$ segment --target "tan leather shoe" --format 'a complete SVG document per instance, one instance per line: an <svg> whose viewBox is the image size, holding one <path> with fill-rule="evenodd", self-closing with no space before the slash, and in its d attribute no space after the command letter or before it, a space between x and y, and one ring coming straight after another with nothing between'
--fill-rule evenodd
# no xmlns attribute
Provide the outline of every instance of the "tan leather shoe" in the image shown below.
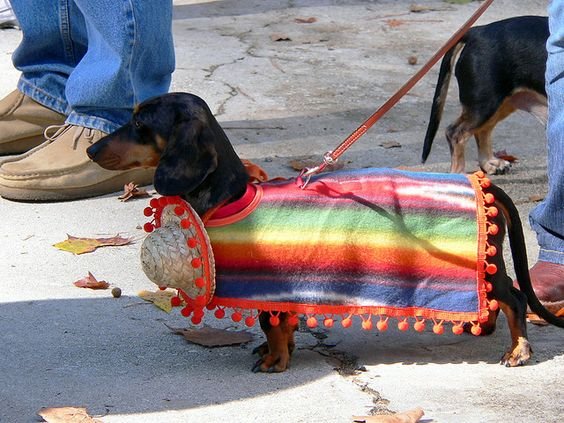
<svg viewBox="0 0 564 423"><path fill-rule="evenodd" d="M107 134L101 131L74 125L66 124L64 125L51 127L46 130L46 141L37 147L23 154L4 161L0 166L0 196L7 199L25 201L60 201L91 197L123 190L124 185L131 182L141 185L152 184L154 169L134 169L122 171L110 171L102 168L87 157L86 148ZM54 131L52 135L47 134Z"/></svg>
<svg viewBox="0 0 564 423"><path fill-rule="evenodd" d="M63 124L65 120L65 116L54 111L36 102L16 89L0 101L0 155L15 154L21 153L37 146L45 140L43 134L46 128L51 125L58 125Z"/></svg>

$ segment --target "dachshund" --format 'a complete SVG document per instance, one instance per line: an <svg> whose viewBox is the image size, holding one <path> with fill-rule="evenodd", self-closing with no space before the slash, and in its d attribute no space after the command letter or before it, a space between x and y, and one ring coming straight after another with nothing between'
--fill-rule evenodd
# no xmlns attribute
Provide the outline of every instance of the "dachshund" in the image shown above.
<svg viewBox="0 0 564 423"><path fill-rule="evenodd" d="M498 21L485 25L471 28L460 41L446 53L441 63L428 126L425 137L422 158L423 164L427 160L442 116L452 70L456 61L455 73L459 89L459 99L462 109L460 116L447 128L446 134L451 156L451 172L461 173L465 171L465 147L467 140L474 136L477 143L479 166L485 172L491 174L503 174L509 170L511 163L494 155L492 145L492 133L496 125L516 110L523 110L529 112L545 125L547 120L547 97L545 89L545 72L547 56L546 43L549 33L547 17L537 16L521 16Z"/></svg>
<svg viewBox="0 0 564 423"><path fill-rule="evenodd" d="M248 175L242 162L237 155L227 137L205 102L197 96L185 93L171 93L145 101L135 109L131 121L113 133L103 138L88 148L88 156L102 167L113 171L145 166L156 166L154 185L159 194L170 196L182 196L198 214L202 215L221 204L225 204L241 197L246 191ZM493 261L498 269L497 273L485 277L493 287L487 298L495 298L507 317L513 344L501 361L508 366L522 365L529 359L531 352L527 338L526 319L527 302L532 310L552 324L564 327L564 321L549 313L540 303L534 293L529 276L523 233L518 213L510 198L498 187L492 185L485 191L493 193L500 213L492 220L500 228L499 232L487 240L499 250ZM267 341L256 350L261 356L253 371L279 372L287 369L294 346L294 332L297 327L291 323L287 313L279 313L280 324L275 327L271 326L268 313L260 313L259 318L261 327L266 335ZM506 229L509 235L520 290L516 289L506 271L501 250ZM482 333L491 333L495 327L497 312L492 312L488 322L482 325Z"/></svg>

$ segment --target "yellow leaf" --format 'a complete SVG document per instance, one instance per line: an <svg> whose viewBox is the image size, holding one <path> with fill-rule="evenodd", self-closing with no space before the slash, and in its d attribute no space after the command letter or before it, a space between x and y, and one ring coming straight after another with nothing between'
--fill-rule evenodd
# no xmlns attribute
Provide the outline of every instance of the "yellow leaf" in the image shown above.
<svg viewBox="0 0 564 423"><path fill-rule="evenodd" d="M129 238L123 238L118 235L108 238L86 238L76 237L67 234L68 239L64 241L54 244L53 246L61 250L70 252L77 255L94 251L97 248L105 246L116 246L127 245L133 241Z"/></svg>
<svg viewBox="0 0 564 423"><path fill-rule="evenodd" d="M170 313L172 309L171 299L176 295L173 291L165 290L159 290L154 292L144 290L139 292L138 296L146 301L151 302L156 306L168 313Z"/></svg>
<svg viewBox="0 0 564 423"><path fill-rule="evenodd" d="M43 408L37 412L47 423L102 423L100 420L92 418L87 412L85 408L79 407L53 407L49 408Z"/></svg>

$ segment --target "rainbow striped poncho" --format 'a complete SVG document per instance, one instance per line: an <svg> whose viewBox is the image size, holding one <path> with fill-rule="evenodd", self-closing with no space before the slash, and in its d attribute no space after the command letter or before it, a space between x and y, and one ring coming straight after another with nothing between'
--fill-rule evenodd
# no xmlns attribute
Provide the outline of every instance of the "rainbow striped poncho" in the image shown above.
<svg viewBox="0 0 564 423"><path fill-rule="evenodd" d="M250 313L247 324L252 323L255 316L251 310L274 313L284 311L308 316L308 325L314 326L320 316L332 324L333 318L340 317L344 325L354 315L360 316L364 323L377 316L382 320L395 317L406 323L408 317L413 317L418 331L425 319L432 319L436 326L450 320L460 329L463 322L479 322L487 319L488 309L484 276L487 229L487 214L479 177L475 175L417 173L387 169L365 169L324 174L314 177L304 190L293 180L250 185L245 196L215 213L206 225L215 258L216 290L208 308L221 310L234 309L233 320L240 320L243 314Z"/></svg>

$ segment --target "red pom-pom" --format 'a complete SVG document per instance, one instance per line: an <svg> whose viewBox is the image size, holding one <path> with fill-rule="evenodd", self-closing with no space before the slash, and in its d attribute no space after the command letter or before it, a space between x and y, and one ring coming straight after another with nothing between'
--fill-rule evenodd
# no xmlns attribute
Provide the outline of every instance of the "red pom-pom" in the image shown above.
<svg viewBox="0 0 564 423"><path fill-rule="evenodd" d="M452 332L456 335L460 335L462 334L464 330L462 325L455 325L454 327L453 325Z"/></svg>
<svg viewBox="0 0 564 423"><path fill-rule="evenodd" d="M471 333L476 336L478 336L480 335L482 330L480 326L478 325L473 325L471 329Z"/></svg>
<svg viewBox="0 0 564 423"><path fill-rule="evenodd" d="M444 333L444 326L441 324L435 324L433 327L433 332L436 334L440 335Z"/></svg>
<svg viewBox="0 0 564 423"><path fill-rule="evenodd" d="M295 315L290 316L288 320L288 324L292 326L297 326L299 324L299 320L298 316L294 314Z"/></svg>
<svg viewBox="0 0 564 423"><path fill-rule="evenodd" d="M485 269L486 273L490 274L491 275L495 274L497 271L497 266L494 264L488 264Z"/></svg>
<svg viewBox="0 0 564 423"><path fill-rule="evenodd" d="M151 208L157 208L159 205L159 199L157 198L152 198L149 202L149 204Z"/></svg>
<svg viewBox="0 0 564 423"><path fill-rule="evenodd" d="M491 283L486 283L486 292L491 292L493 289L493 287Z"/></svg>
<svg viewBox="0 0 564 423"><path fill-rule="evenodd" d="M398 322L398 329L401 331L407 331L409 329L409 325L407 321L405 320Z"/></svg>
<svg viewBox="0 0 564 423"><path fill-rule="evenodd" d="M181 305L182 303L182 301L180 297L176 296L171 298L171 303L172 307L177 307Z"/></svg>
<svg viewBox="0 0 564 423"><path fill-rule="evenodd" d="M490 204L494 203L495 199L495 198L492 193L488 193L484 195L484 200L486 204Z"/></svg>
<svg viewBox="0 0 564 423"><path fill-rule="evenodd" d="M362 321L362 329L365 330L371 330L373 326L372 321L369 319Z"/></svg>
<svg viewBox="0 0 564 423"><path fill-rule="evenodd" d="M425 322L422 320L417 320L414 325L414 329L418 332L423 332L425 329Z"/></svg>
<svg viewBox="0 0 564 423"><path fill-rule="evenodd" d="M495 311L499 308L499 304L498 304L497 300L491 300L489 303L489 310L491 311Z"/></svg>
<svg viewBox="0 0 564 423"><path fill-rule="evenodd" d="M223 319L225 316L225 310L223 309L217 309L214 314L217 319Z"/></svg>
<svg viewBox="0 0 564 423"><path fill-rule="evenodd" d="M186 229L188 229L190 227L191 223L189 219L182 219L180 222L180 224L181 228Z"/></svg>
<svg viewBox="0 0 564 423"><path fill-rule="evenodd" d="M499 212L497 207L492 207L494 206L490 207L489 207L487 211L487 215L491 217L496 217L498 215L498 211Z"/></svg>
<svg viewBox="0 0 564 423"><path fill-rule="evenodd" d="M254 326L255 322L255 318L251 316L248 316L245 320L245 324L247 327L251 327Z"/></svg>
<svg viewBox="0 0 564 423"><path fill-rule="evenodd" d="M194 248L198 245L198 241L194 238L189 238L187 242L188 247L190 248Z"/></svg>
<svg viewBox="0 0 564 423"><path fill-rule="evenodd" d="M146 223L145 223L143 227L144 231L149 233L153 231L154 229L154 225L152 223L148 222Z"/></svg>
<svg viewBox="0 0 564 423"><path fill-rule="evenodd" d="M493 235L497 235L499 231L499 227L497 225L493 224L489 226L488 230L488 234Z"/></svg>
<svg viewBox="0 0 564 423"><path fill-rule="evenodd" d="M180 206L176 206L174 209L174 213L178 216L182 216L180 215L184 214L184 208Z"/></svg>
<svg viewBox="0 0 564 423"><path fill-rule="evenodd" d="M153 208L149 207L145 207L143 211L144 216L149 217L153 215Z"/></svg>
<svg viewBox="0 0 564 423"><path fill-rule="evenodd" d="M386 331L388 328L388 322L385 320L381 320L377 322L377 329L380 331Z"/></svg>
<svg viewBox="0 0 564 423"><path fill-rule="evenodd" d="M165 197L160 197L158 200L159 206L164 207L167 205L168 205L168 199Z"/></svg>
<svg viewBox="0 0 564 423"><path fill-rule="evenodd" d="M201 288L205 287L205 282L204 278L200 277L199 277L197 278L196 278L194 283L197 288Z"/></svg>
<svg viewBox="0 0 564 423"><path fill-rule="evenodd" d="M481 187L486 188L490 187L491 185L491 181L488 179L483 179L480 183ZM482 176L483 177L486 175Z"/></svg>
<svg viewBox="0 0 564 423"><path fill-rule="evenodd" d="M273 315L269 318L269 322L271 326L275 327L279 326L280 322L280 320L278 316Z"/></svg>
<svg viewBox="0 0 564 423"><path fill-rule="evenodd" d="M242 314L239 312L234 312L231 317L234 322L240 322L242 319Z"/></svg>
<svg viewBox="0 0 564 423"><path fill-rule="evenodd" d="M200 258L194 258L193 260L192 258L191 264L193 268L198 268L200 267L202 263Z"/></svg>
<svg viewBox="0 0 564 423"><path fill-rule="evenodd" d="M349 316L341 321L341 325L345 328L349 328L352 324L352 320Z"/></svg>
<svg viewBox="0 0 564 423"><path fill-rule="evenodd" d="M194 315L191 319L191 322L194 324L200 324L202 320L202 318L203 317L199 316Z"/></svg>
<svg viewBox="0 0 564 423"><path fill-rule="evenodd" d="M159 290L163 291L167 289L167 286L159 286Z"/></svg>
<svg viewBox="0 0 564 423"><path fill-rule="evenodd" d="M497 248L494 246L489 246L487 249L486 254L491 257L491 256L495 256L497 253Z"/></svg>
<svg viewBox="0 0 564 423"><path fill-rule="evenodd" d="M187 317L191 315L193 310L191 307L187 306L181 310L181 314L185 317Z"/></svg>
<svg viewBox="0 0 564 423"><path fill-rule="evenodd" d="M325 327L329 328L333 327L334 323L334 320L331 318L325 318L323 322Z"/></svg>
<svg viewBox="0 0 564 423"><path fill-rule="evenodd" d="M312 316L308 318L306 323L309 328L314 328L318 326L318 322L316 318L313 316Z"/></svg>

